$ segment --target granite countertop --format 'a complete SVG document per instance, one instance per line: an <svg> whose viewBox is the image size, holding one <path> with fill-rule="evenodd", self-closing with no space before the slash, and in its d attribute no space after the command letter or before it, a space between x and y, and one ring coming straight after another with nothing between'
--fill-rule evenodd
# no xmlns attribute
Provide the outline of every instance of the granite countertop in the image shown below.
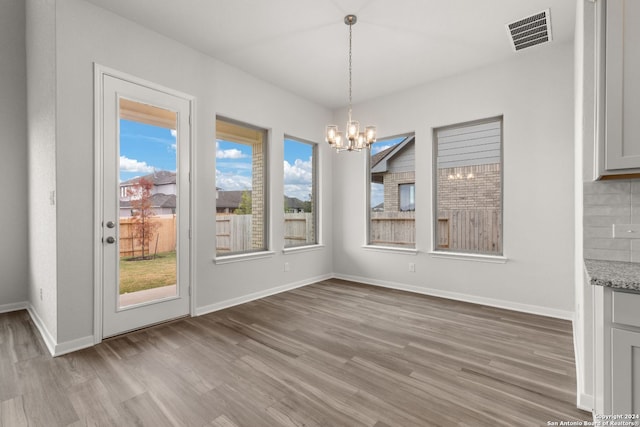
<svg viewBox="0 0 640 427"><path fill-rule="evenodd" d="M585 259L585 267L590 280L590 284L615 288L620 289L625 289L640 292L640 263L612 261L605 261Z"/></svg>

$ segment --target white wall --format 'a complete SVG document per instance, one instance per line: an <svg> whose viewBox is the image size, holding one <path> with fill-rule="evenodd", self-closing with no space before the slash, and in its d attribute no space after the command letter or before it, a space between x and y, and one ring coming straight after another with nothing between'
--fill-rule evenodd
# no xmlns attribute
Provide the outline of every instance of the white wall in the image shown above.
<svg viewBox="0 0 640 427"><path fill-rule="evenodd" d="M325 124L332 118L329 111L254 78L165 37L80 0L68 0L57 3L57 106L58 268L58 342L68 342L93 335L93 199L93 62L196 96L194 165L193 182L194 189L195 221L192 226L195 243L195 270L193 275L198 311L202 312L225 305L237 298L283 286L307 282L332 273L331 235L325 231L320 235L327 247L315 251L283 255L283 139L284 134L320 142ZM221 265L214 264L215 244L215 118L216 114L270 129L271 143L269 152L271 212L270 242L275 254L269 258ZM320 149L321 189L321 212L324 230L331 230L331 163L327 147L322 144ZM291 272L284 273L284 261L291 263Z"/></svg>
<svg viewBox="0 0 640 427"><path fill-rule="evenodd" d="M0 222L3 226L3 234L0 243L0 270L2 274L0 281L0 312L22 306L27 302L28 269L27 226L28 187L27 182L27 128L25 31L25 6L23 0L7 0L2 3L2 13L0 13L0 77L0 121L2 154L0 158L0 179L2 183L4 204L0 210Z"/></svg>
<svg viewBox="0 0 640 427"><path fill-rule="evenodd" d="M29 302L39 327L47 329L44 335L49 344L57 338L57 300L56 287L57 265L56 228L56 205L54 204L56 187L56 119L55 28L55 0L27 0L26 5L27 87L28 113L29 185Z"/></svg>
<svg viewBox="0 0 640 427"><path fill-rule="evenodd" d="M367 174L362 154L340 155L334 159L334 243L334 270L341 276L413 290L571 318L574 310L574 229L573 74L573 48L571 44L551 44L514 54L513 60L483 68L353 107L355 116L362 124L377 123L380 138L415 131L416 135L416 218L418 255L383 253L362 248L365 238L365 199L364 178ZM430 255L432 232L432 128L504 114L504 253L509 262L500 264L434 258ZM343 110L333 117L340 123L347 114ZM409 262L416 262L416 273L407 272Z"/></svg>

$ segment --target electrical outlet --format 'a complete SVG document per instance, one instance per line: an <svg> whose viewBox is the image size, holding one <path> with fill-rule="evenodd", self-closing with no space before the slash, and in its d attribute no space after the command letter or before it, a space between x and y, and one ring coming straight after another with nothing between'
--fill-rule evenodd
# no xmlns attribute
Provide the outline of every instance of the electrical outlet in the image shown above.
<svg viewBox="0 0 640 427"><path fill-rule="evenodd" d="M409 263L409 272L415 272L415 263Z"/></svg>
<svg viewBox="0 0 640 427"><path fill-rule="evenodd" d="M285 262L284 265L284 272L289 272L290 270L290 264L287 262Z"/></svg>

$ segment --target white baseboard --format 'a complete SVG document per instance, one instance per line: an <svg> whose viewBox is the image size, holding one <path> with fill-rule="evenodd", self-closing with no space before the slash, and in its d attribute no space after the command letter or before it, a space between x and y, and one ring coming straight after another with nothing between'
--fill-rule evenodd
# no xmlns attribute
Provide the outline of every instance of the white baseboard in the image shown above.
<svg viewBox="0 0 640 427"><path fill-rule="evenodd" d="M56 344L55 346L54 357L59 356L79 350L91 347L95 344L93 335L84 337Z"/></svg>
<svg viewBox="0 0 640 427"><path fill-rule="evenodd" d="M594 403L594 401L593 396L585 393L579 393L577 397L577 407L582 410L593 413Z"/></svg>
<svg viewBox="0 0 640 427"><path fill-rule="evenodd" d="M56 355L55 354L56 341L48 330L43 321L38 314L34 307L29 303L27 309L31 317L31 318L39 332L44 341L47 348L52 356Z"/></svg>
<svg viewBox="0 0 640 427"><path fill-rule="evenodd" d="M43 339L52 357L55 357L85 348L90 347L94 345L94 337L90 336L77 339L61 343L58 343L53 337L46 327L44 323L33 306L27 303L27 309L31 318Z"/></svg>
<svg viewBox="0 0 640 427"><path fill-rule="evenodd" d="M335 278L353 281L388 288L406 291L420 294L467 302L499 308L539 315L566 320L573 320L574 312L555 309L540 306L517 303L509 301L483 297L422 287L394 282L382 281L364 277L339 274L333 274Z"/></svg>
<svg viewBox="0 0 640 427"><path fill-rule="evenodd" d="M576 393L577 397L576 406L580 409L585 411L592 412L594 407L593 404L593 396L585 392L584 387L583 375L584 367L583 355L579 350L582 341L578 335L578 329L576 326L576 320L574 320L572 329L573 331L574 357L576 369Z"/></svg>
<svg viewBox="0 0 640 427"><path fill-rule="evenodd" d="M26 309L27 309L28 305L28 302L24 301L22 302L12 303L8 304L4 304L0 305L0 313L4 313L21 310Z"/></svg>
<svg viewBox="0 0 640 427"><path fill-rule="evenodd" d="M269 296L304 286L334 277L332 274L327 274L284 285L257 292L208 305L196 308L195 315L198 316L206 314L234 306Z"/></svg>

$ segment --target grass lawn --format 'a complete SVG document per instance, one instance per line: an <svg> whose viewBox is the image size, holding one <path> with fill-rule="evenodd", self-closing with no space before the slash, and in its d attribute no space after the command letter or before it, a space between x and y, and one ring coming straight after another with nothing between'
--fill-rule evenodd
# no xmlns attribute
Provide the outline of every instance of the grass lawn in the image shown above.
<svg viewBox="0 0 640 427"><path fill-rule="evenodd" d="M157 254L155 259L134 261L127 258L120 258L120 294L129 293L163 286L176 284L176 251Z"/></svg>

